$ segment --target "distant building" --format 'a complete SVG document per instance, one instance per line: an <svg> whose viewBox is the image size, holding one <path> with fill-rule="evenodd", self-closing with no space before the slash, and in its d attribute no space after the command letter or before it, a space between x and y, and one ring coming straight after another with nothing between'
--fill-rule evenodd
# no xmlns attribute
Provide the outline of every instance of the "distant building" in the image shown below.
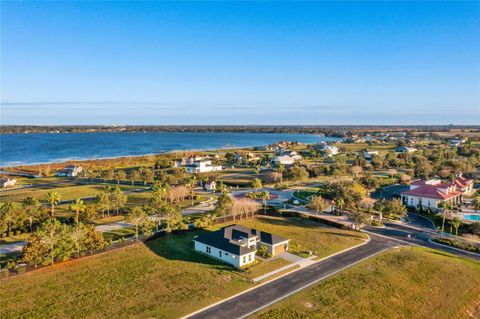
<svg viewBox="0 0 480 319"><path fill-rule="evenodd" d="M396 152L403 153L412 153L416 151L417 151L417 149L412 147L402 146L401 146L396 149Z"/></svg>
<svg viewBox="0 0 480 319"><path fill-rule="evenodd" d="M211 160L199 160L192 163L194 164L185 165L185 169L187 173L204 173L209 172L218 171L222 170L222 166L213 166Z"/></svg>
<svg viewBox="0 0 480 319"><path fill-rule="evenodd" d="M338 154L339 152L338 148L336 146L328 145L324 145L319 148L319 150L326 156L334 156Z"/></svg>
<svg viewBox="0 0 480 319"><path fill-rule="evenodd" d="M173 167L182 167L188 165L193 165L196 161L200 161L204 159L205 158L204 156L196 155L191 155L191 156L177 160L176 159L173 163Z"/></svg>
<svg viewBox="0 0 480 319"><path fill-rule="evenodd" d="M68 165L62 170L56 172L55 175L55 176L62 177L75 177L80 174L83 170L84 169L80 166L72 165Z"/></svg>
<svg viewBox="0 0 480 319"><path fill-rule="evenodd" d="M454 139L450 140L450 146L453 147L458 147L462 146L465 141L464 139Z"/></svg>
<svg viewBox="0 0 480 319"><path fill-rule="evenodd" d="M214 181L209 181L204 184L204 189L208 191L215 191L216 189L216 182Z"/></svg>
<svg viewBox="0 0 480 319"><path fill-rule="evenodd" d="M421 207L425 209L429 208L433 211L437 211L444 202L447 202L453 205L458 205L462 203L463 195L472 191L473 187L473 180L466 179L458 175L452 183L443 183L440 179L424 180L419 180L412 182L408 190L402 191L400 194L402 202L406 205L417 208Z"/></svg>
<svg viewBox="0 0 480 319"><path fill-rule="evenodd" d="M262 247L266 247L268 253L272 256L288 251L289 239L269 233L237 225L231 225L213 232L205 233L193 239L196 251L204 253L212 257L223 261L237 268L240 268L254 263L256 251Z"/></svg>
<svg viewBox="0 0 480 319"><path fill-rule="evenodd" d="M366 149L366 150L363 151L364 158L368 160L370 160L374 157L373 156L380 154L379 153L378 151L374 151Z"/></svg>
<svg viewBox="0 0 480 319"><path fill-rule="evenodd" d="M287 155L282 155L280 156L275 156L271 161L272 164L277 165L293 165L295 161L295 159Z"/></svg>
<svg viewBox="0 0 480 319"><path fill-rule="evenodd" d="M0 178L0 184L1 188L3 188L12 187L16 185L16 179L4 178Z"/></svg>

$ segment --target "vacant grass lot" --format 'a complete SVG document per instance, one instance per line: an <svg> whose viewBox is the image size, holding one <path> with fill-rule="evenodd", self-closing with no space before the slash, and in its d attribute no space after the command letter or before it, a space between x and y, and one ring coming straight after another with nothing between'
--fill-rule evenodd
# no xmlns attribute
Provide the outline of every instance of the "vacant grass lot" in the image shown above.
<svg viewBox="0 0 480 319"><path fill-rule="evenodd" d="M391 250L377 257L361 263L289 298L258 314L256 318L278 319L283 318L418 318L426 318L480 318L480 264L435 251L419 248L404 248L400 250Z"/></svg>
<svg viewBox="0 0 480 319"><path fill-rule="evenodd" d="M169 318L181 316L252 286L245 277L255 277L284 265L281 260L272 264L260 263L258 269L252 267L250 273L240 274L227 265L198 253L193 250L192 237L200 232L189 232L182 234L176 234L147 243L121 249L102 255L49 267L2 281L0 293L0 317L8 318ZM322 228L316 223L298 218L269 218L261 217L254 220L243 220L242 224L271 232L291 238L300 245L317 249L320 255L325 255L360 242L360 234L347 232L330 228Z"/></svg>

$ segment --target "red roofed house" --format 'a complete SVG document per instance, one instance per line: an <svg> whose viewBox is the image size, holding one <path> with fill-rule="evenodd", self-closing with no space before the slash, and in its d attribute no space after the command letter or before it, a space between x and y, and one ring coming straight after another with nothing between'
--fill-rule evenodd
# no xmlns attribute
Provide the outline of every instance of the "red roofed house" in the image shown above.
<svg viewBox="0 0 480 319"><path fill-rule="evenodd" d="M449 202L454 205L458 205L461 204L463 195L469 192L473 189L473 180L470 180L458 175L452 183L444 183L440 180L436 179L426 181L422 180L418 180L411 183L410 189L400 193L402 201L405 205L417 208L423 207L425 209L429 208L433 211L437 211L443 202Z"/></svg>

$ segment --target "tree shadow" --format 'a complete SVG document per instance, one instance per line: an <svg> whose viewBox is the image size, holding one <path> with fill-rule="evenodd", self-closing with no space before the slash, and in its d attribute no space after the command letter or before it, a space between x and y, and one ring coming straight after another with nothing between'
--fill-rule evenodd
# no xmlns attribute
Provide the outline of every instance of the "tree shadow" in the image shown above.
<svg viewBox="0 0 480 319"><path fill-rule="evenodd" d="M162 235L155 239L144 242L145 247L160 257L174 261L181 261L205 265L220 270L235 270L235 268L228 264L195 250L193 241L194 237L202 234L208 232L208 230L194 230L192 231L184 231L167 234Z"/></svg>

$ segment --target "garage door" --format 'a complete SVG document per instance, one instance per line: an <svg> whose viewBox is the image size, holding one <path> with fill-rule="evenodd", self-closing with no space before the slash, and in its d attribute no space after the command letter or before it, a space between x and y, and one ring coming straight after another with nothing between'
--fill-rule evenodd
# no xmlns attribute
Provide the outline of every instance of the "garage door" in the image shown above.
<svg viewBox="0 0 480 319"><path fill-rule="evenodd" d="M282 245L275 246L274 249L274 255L275 255L285 252L285 244L280 244Z"/></svg>

